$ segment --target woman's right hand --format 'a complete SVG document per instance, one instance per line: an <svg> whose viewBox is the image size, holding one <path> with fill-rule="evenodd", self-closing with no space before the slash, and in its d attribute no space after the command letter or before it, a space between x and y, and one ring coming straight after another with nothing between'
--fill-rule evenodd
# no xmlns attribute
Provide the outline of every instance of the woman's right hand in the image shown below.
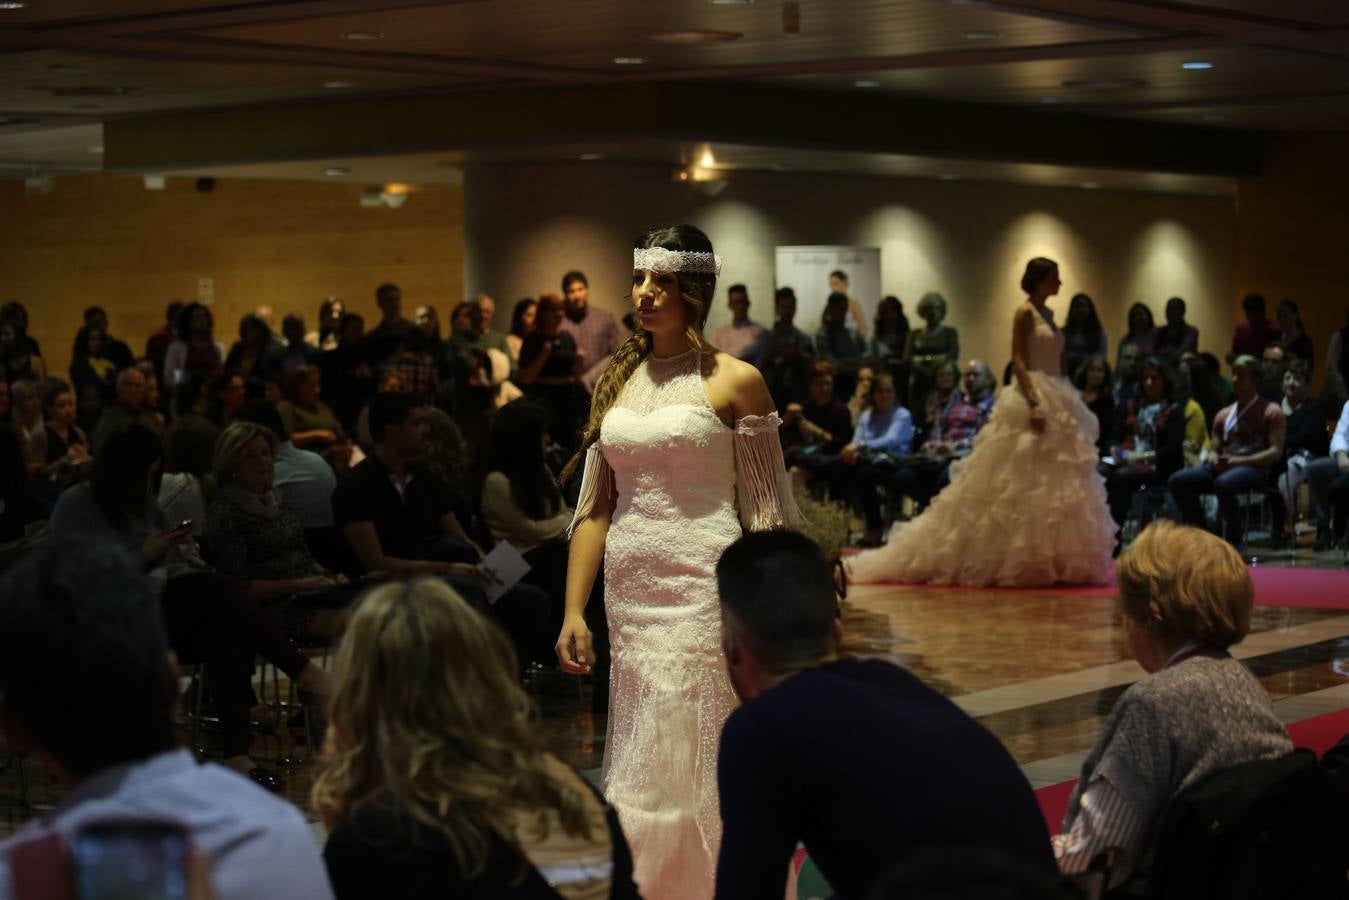
<svg viewBox="0 0 1349 900"><path fill-rule="evenodd" d="M1044 432L1046 425L1046 418L1044 413L1038 406L1030 407L1029 422L1032 432L1039 434Z"/></svg>
<svg viewBox="0 0 1349 900"><path fill-rule="evenodd" d="M187 527L168 532L160 532L152 534L143 541L142 550L144 559L150 563L157 563L164 559L172 547L191 537L191 525Z"/></svg>
<svg viewBox="0 0 1349 900"><path fill-rule="evenodd" d="M565 672L572 674L585 674L591 672L594 659L594 653L591 632L582 616L568 616L565 620L555 648L561 668Z"/></svg>
<svg viewBox="0 0 1349 900"><path fill-rule="evenodd" d="M339 582L335 579L331 577L323 575L319 575L300 579L296 582L296 593L314 592L326 590L336 586Z"/></svg>

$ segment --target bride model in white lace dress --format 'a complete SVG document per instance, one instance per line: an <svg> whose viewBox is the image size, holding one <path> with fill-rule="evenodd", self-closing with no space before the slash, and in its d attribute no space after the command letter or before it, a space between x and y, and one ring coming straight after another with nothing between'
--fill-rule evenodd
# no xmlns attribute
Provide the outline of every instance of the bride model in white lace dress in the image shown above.
<svg viewBox="0 0 1349 900"><path fill-rule="evenodd" d="M885 547L853 557L847 566L852 581L1014 586L1105 583L1115 542L1115 526L1107 508L1104 481L1097 472L1097 420L1061 371L1063 337L1045 303L1061 287L1056 263L1038 257L1029 263L1021 285L1029 295L1013 319L1013 360L1016 382L999 394L988 421L976 437L969 457L953 464L951 482L919 517L895 527Z"/></svg>
<svg viewBox="0 0 1349 900"><path fill-rule="evenodd" d="M594 657L582 612L600 563L604 558L605 600L611 643L610 713L602 789L617 811L633 852L636 881L645 900L711 898L721 831L715 769L721 728L736 702L722 656L715 566L723 550L747 530L783 527L797 517L777 435L779 420L758 370L704 344L701 333L720 265L706 236L688 225L644 234L634 253L633 297L642 327L618 352L597 385L587 434L582 492L572 527L566 617L557 649L564 670L586 671Z"/></svg>

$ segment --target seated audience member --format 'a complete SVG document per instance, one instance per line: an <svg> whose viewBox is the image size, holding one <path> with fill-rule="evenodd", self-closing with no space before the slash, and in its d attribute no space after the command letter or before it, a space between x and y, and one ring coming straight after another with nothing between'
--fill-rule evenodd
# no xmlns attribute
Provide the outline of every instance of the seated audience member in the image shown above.
<svg viewBox="0 0 1349 900"><path fill-rule="evenodd" d="M1306 332L1300 314L1298 304L1293 299L1283 299L1276 309L1276 316L1281 332L1278 342L1283 349L1288 360L1301 359L1306 363L1309 371L1314 371L1315 353L1313 340Z"/></svg>
<svg viewBox="0 0 1349 900"><path fill-rule="evenodd" d="M1280 340L1282 335L1280 327L1268 318L1266 299L1262 294L1252 292L1243 297L1242 306L1246 321L1238 323L1235 330L1231 347L1227 357L1228 363L1233 363L1239 355L1248 355L1259 358L1267 346Z"/></svg>
<svg viewBox="0 0 1349 900"><path fill-rule="evenodd" d="M527 297L517 301L513 309L510 330L506 337L506 342L509 350L511 362L518 366L519 358L523 343L528 334L534 330L538 308L538 303L534 298Z"/></svg>
<svg viewBox="0 0 1349 900"><path fill-rule="evenodd" d="M469 309L469 328L456 332L447 344L444 356L453 384L452 408L455 421L474 453L485 443L502 385L513 373L509 346L504 335L491 329L491 316L494 311L494 303L490 297L472 304ZM498 379L492 363L492 356L497 356L506 362L502 378Z"/></svg>
<svg viewBox="0 0 1349 900"><path fill-rule="evenodd" d="M331 408L320 399L322 387L322 374L318 367L306 364L296 368L286 378L283 399L276 407L295 446L304 448L313 446L321 448L338 442L343 430L341 424Z"/></svg>
<svg viewBox="0 0 1349 900"><path fill-rule="evenodd" d="M1294 509L1297 489L1307 479L1307 468L1312 460L1326 457L1329 449L1329 437L1326 430L1326 416L1322 406L1309 394L1310 364L1295 356L1285 370L1281 408L1286 423L1283 456L1272 472L1280 490L1271 497L1273 523L1272 540L1276 547L1287 543L1291 523L1287 521L1288 511Z"/></svg>
<svg viewBox="0 0 1349 900"><path fill-rule="evenodd" d="M78 390L77 405L77 422L86 435L94 435L105 404L101 391L95 386L88 385ZM0 422L6 422L9 397L7 383L0 381L0 418Z"/></svg>
<svg viewBox="0 0 1349 900"><path fill-rule="evenodd" d="M876 329L867 342L867 357L879 363L880 368L891 373L898 389L903 387L904 395L900 397L901 405L908 405L907 388L909 379L905 359L905 354L911 329L899 298L889 295L882 299L878 305L874 323Z"/></svg>
<svg viewBox="0 0 1349 900"><path fill-rule="evenodd" d="M399 897L408 900L467 896L506 900L605 898L636 900L630 853L616 813L580 775L545 750L533 703L516 682L514 653L497 629L469 603L436 579L420 579L376 588L360 601L336 655L337 689L330 707L330 741L311 799L329 833L324 856L337 898Z"/></svg>
<svg viewBox="0 0 1349 900"><path fill-rule="evenodd" d="M438 397L439 379L435 357L430 352L430 339L426 331L418 326L406 331L396 353L385 365L388 370L395 371L401 376L406 389L422 406L434 406Z"/></svg>
<svg viewBox="0 0 1349 900"><path fill-rule="evenodd" d="M190 375L199 374L209 379L221 366L225 357L224 345L215 339L213 333L213 317L208 307L198 302L188 303L180 312L176 328L177 338L166 351L164 362L163 382L166 387L175 388Z"/></svg>
<svg viewBox="0 0 1349 900"><path fill-rule="evenodd" d="M165 312L165 324L150 335L146 342L145 357L149 362L153 364L157 373L164 373L164 362L169 348L177 338L176 330L178 319L185 304L181 301L173 300L167 306Z"/></svg>
<svg viewBox="0 0 1349 900"><path fill-rule="evenodd" d="M947 315L947 303L940 293L930 292L922 296L917 306L917 313L924 322L924 328L910 332L906 358L911 377L907 393L911 409L922 409L938 370L945 364L960 360L958 331L954 328L943 323Z"/></svg>
<svg viewBox="0 0 1349 900"><path fill-rule="evenodd" d="M375 393L375 376L364 340L364 320L356 313L345 313L337 330L338 340L337 346L325 352L321 365L324 398L336 414L345 432L352 433L362 408Z"/></svg>
<svg viewBox="0 0 1349 900"><path fill-rule="evenodd" d="M455 515L448 486L425 465L428 427L426 411L405 393L378 394L370 409L370 428L374 443L373 452L340 481L333 496L334 519L365 573L382 573L398 577L421 575L455 576L455 589L469 592L476 603L482 596L481 583L490 581L491 575L476 565L483 553L469 537ZM517 585L490 608L526 657L547 620L548 598L531 585Z"/></svg>
<svg viewBox="0 0 1349 900"><path fill-rule="evenodd" d="M1140 396L1127 402L1121 410L1113 431L1110 457L1101 463L1100 471L1105 478L1110 509L1117 526L1123 526L1135 496L1140 489L1154 485L1164 485L1172 474L1183 467L1186 422L1183 402L1177 401L1177 388L1172 370L1159 357L1148 357L1141 365Z"/></svg>
<svg viewBox="0 0 1349 900"><path fill-rule="evenodd" d="M580 354L575 336L562 327L566 314L565 302L556 293L540 296L536 329L526 337L521 349L519 370L516 376L526 395L537 399L549 408L552 418L550 434L554 442L567 449L575 448L588 411L589 401L587 392L580 379L581 372L585 370L585 357Z"/></svg>
<svg viewBox="0 0 1349 900"><path fill-rule="evenodd" d="M356 422L355 431L355 440L360 450L364 456L370 456L374 451L374 442L371 438L369 424L369 414L375 398L382 394L393 393L406 393L404 389L405 385L402 374L395 370L384 370L379 375L376 381L376 393L366 405L361 410Z"/></svg>
<svg viewBox="0 0 1349 900"><path fill-rule="evenodd" d="M322 356L322 351L309 344L306 339L306 332L304 319L296 313L289 313L283 318L282 333L285 342L283 348L277 355L277 364L274 374L287 375L302 366L317 366Z"/></svg>
<svg viewBox="0 0 1349 900"><path fill-rule="evenodd" d="M1223 387L1207 364L1202 355L1192 354L1182 357L1181 368L1188 383L1188 393L1192 400L1200 406L1203 416L1206 434L1219 409L1226 405L1223 401Z"/></svg>
<svg viewBox="0 0 1349 900"><path fill-rule="evenodd" d="M146 382L142 373L134 367L122 370L117 376L115 402L102 410L92 440L95 454L99 453L112 435L134 425L138 425L147 428L157 435L162 432L158 420L144 405L144 398Z"/></svg>
<svg viewBox="0 0 1349 900"><path fill-rule="evenodd" d="M105 309L100 306L91 306L84 311L83 318L84 325L102 333L105 354L112 362L116 371L135 364L136 359L128 344L111 335L109 318Z"/></svg>
<svg viewBox="0 0 1349 900"><path fill-rule="evenodd" d="M1310 514L1316 526L1315 550L1320 551L1328 549L1344 537L1349 514L1349 402L1343 406L1329 446L1329 455L1311 462L1307 468L1307 479L1309 486Z"/></svg>
<svg viewBox="0 0 1349 900"><path fill-rule="evenodd" d="M223 429L233 422L233 415L248 397L245 380L239 373L227 368L222 368L211 378L206 387L208 407L207 417L219 428Z"/></svg>
<svg viewBox="0 0 1349 900"><path fill-rule="evenodd" d="M317 316L317 329L304 335L306 343L324 353L337 347L341 321L346 313L344 302L337 296L329 296L321 301Z"/></svg>
<svg viewBox="0 0 1349 900"><path fill-rule="evenodd" d="M958 386L961 379L961 372L958 362L953 360L937 366L931 373L932 380L922 403L921 415L915 415L915 442L920 446L926 442L950 405L959 398Z"/></svg>
<svg viewBox="0 0 1349 900"><path fill-rule="evenodd" d="M1097 454L1103 457L1110 453L1115 421L1115 405L1114 394L1111 388L1111 375L1108 361L1104 355L1095 355L1083 360L1073 372L1072 377L1073 382L1080 392L1084 403L1095 416L1098 424Z"/></svg>
<svg viewBox="0 0 1349 900"><path fill-rule="evenodd" d="M1236 401L1219 412L1214 421L1210 459L1201 465L1182 469L1168 478L1168 489L1179 507L1184 523L1203 526L1205 520L1199 496L1211 491L1218 496L1220 523L1224 536L1240 550L1243 532L1238 496L1244 492L1264 490L1270 471L1282 457L1285 432L1285 419L1279 405L1261 399L1258 392L1260 365L1254 357L1240 356L1233 365Z"/></svg>
<svg viewBox="0 0 1349 900"><path fill-rule="evenodd" d="M1129 345L1137 347L1140 359L1154 355L1157 335L1154 318L1150 309L1144 303L1133 303L1128 312L1128 328L1125 335L1121 337L1117 353L1117 367L1122 356L1124 346Z"/></svg>
<svg viewBox="0 0 1349 900"><path fill-rule="evenodd" d="M886 479L887 487L913 499L920 509L926 507L937 493L950 483L950 466L953 461L967 455L977 434L987 421L993 406L993 374L987 363L981 360L970 360L963 374L964 392L954 391L933 422L918 452L923 458L921 462L903 465ZM938 388L943 382L943 376L938 376ZM939 390L929 396L937 397Z"/></svg>
<svg viewBox="0 0 1349 900"><path fill-rule="evenodd" d="M1263 399L1276 404L1282 400L1283 392L1283 380L1289 357L1280 344L1272 344L1263 351L1260 362L1261 366L1260 380L1258 390Z"/></svg>
<svg viewBox="0 0 1349 900"><path fill-rule="evenodd" d="M1349 400L1349 304L1345 306L1345 325L1333 333L1328 344L1322 396L1327 408L1336 408Z"/></svg>
<svg viewBox="0 0 1349 900"><path fill-rule="evenodd" d="M1211 421L1207 416L1201 403L1196 399L1191 374L1192 368L1203 368L1202 364L1193 367L1187 364L1186 360L1182 359L1182 365L1175 371L1177 383L1177 398L1179 403L1183 398L1185 425L1185 431L1183 447L1184 465L1188 466L1197 465L1202 462L1203 454L1210 449L1211 444L1209 436ZM1189 361L1198 362L1192 354ZM1205 385L1204 390L1210 390L1212 385Z"/></svg>
<svg viewBox="0 0 1349 900"><path fill-rule="evenodd" d="M732 315L732 321L715 332L712 342L717 348L742 360L749 360L765 330L763 326L750 320L749 315L750 302L747 288L742 284L735 284L727 289L727 303Z"/></svg>
<svg viewBox="0 0 1349 900"><path fill-rule="evenodd" d="M22 443L17 433L12 429L0 426L0 545L12 544L23 539L29 526L46 519L50 511L49 504L38 495L24 461Z"/></svg>
<svg viewBox="0 0 1349 900"><path fill-rule="evenodd" d="M143 360L135 364L145 378L146 384L143 405L151 414L152 418L162 431L167 424L163 410L164 399L157 373L148 361Z"/></svg>
<svg viewBox="0 0 1349 900"><path fill-rule="evenodd" d="M85 467L91 460L90 440L76 422L77 418L75 396L70 385L60 379L47 382L42 402L46 431L46 447L44 481L53 489L49 495L54 496L81 476Z"/></svg>
<svg viewBox="0 0 1349 900"><path fill-rule="evenodd" d="M838 462L833 465L848 467L845 471L864 513L865 531L862 541L866 547L880 544L884 524L877 489L895 469L897 461L908 455L914 435L912 419L907 409L897 405L893 380L886 372L875 377L872 398L872 406L861 414L851 441L840 450Z"/></svg>
<svg viewBox="0 0 1349 900"><path fill-rule="evenodd" d="M446 485L449 490L453 507L462 520L470 518L474 515L471 495L476 491L479 485L466 440L449 414L439 409L427 409L428 434L425 463Z"/></svg>
<svg viewBox="0 0 1349 900"><path fill-rule="evenodd" d="M792 403L785 409L779 434L783 445L785 464L796 480L803 483L814 475L837 476L844 472L835 465L838 454L851 438L853 423L847 406L835 396L835 366L826 360L817 360L810 365L808 373L809 401L804 404ZM847 478L839 482L831 482L831 495L837 502L847 497Z"/></svg>
<svg viewBox="0 0 1349 900"><path fill-rule="evenodd" d="M214 453L220 430L207 420L187 415L174 422L165 433L163 441L163 473L159 481L157 500L167 522L173 523L190 522L193 537L200 537L205 526L208 503L213 490L211 476Z"/></svg>
<svg viewBox="0 0 1349 900"><path fill-rule="evenodd" d="M27 334L27 313L21 309L14 312L7 303L8 314L0 315L0 379L12 383L24 380L40 381L47 377L47 367L35 344Z"/></svg>
<svg viewBox="0 0 1349 900"><path fill-rule="evenodd" d="M143 427L134 426L112 435L96 459L89 481L65 491L53 510L50 524L52 536L120 545L139 557L158 592L161 612L173 647L181 659L206 663L221 727L225 764L276 791L283 785L273 773L256 766L248 755L255 653L278 665L302 690L325 692L329 676L287 642L259 605L202 561L191 538L190 526L169 527L152 489L162 463L159 437Z"/></svg>
<svg viewBox="0 0 1349 900"><path fill-rule="evenodd" d="M428 339L427 348L433 359L439 359L446 340L442 334L437 309L432 305L420 305L414 311L414 322L419 329L426 333Z"/></svg>
<svg viewBox="0 0 1349 900"><path fill-rule="evenodd" d="M47 439L42 400L43 383L29 378L15 383L12 388L12 399L11 426L20 436L30 477L37 478L45 467L47 451Z"/></svg>
<svg viewBox="0 0 1349 900"><path fill-rule="evenodd" d="M274 474L273 485L287 511L295 516L307 533L333 528L332 497L338 483L333 468L318 454L295 447L276 405L263 400L247 401L236 415L236 423L247 422L266 427L277 439L274 455Z"/></svg>
<svg viewBox="0 0 1349 900"><path fill-rule="evenodd" d="M1186 309L1185 301L1179 297L1172 297L1166 302L1165 312L1166 324L1156 330L1155 353L1174 369L1178 365L1182 356L1187 353L1197 353L1199 332L1197 328L1187 323L1185 319Z"/></svg>
<svg viewBox="0 0 1349 900"><path fill-rule="evenodd" d="M723 729L718 760L718 780L723 827L715 896L727 900L781 899L792 855L800 842L840 898L857 898L898 859L932 846L998 850L1041 871L1053 872L1047 829L1032 790L1013 759L994 735L912 674L883 660L853 660L840 655L842 628L831 568L816 544L798 532L780 531L746 534L723 553L716 570L722 613L722 642L730 683L743 704L730 715Z"/></svg>
<svg viewBox="0 0 1349 900"><path fill-rule="evenodd" d="M172 717L179 677L151 587L135 555L109 544L61 542L33 553L6 576L0 589L0 689L4 698L3 728L11 749L40 759L67 794L55 811L31 820L0 846L0 880L18 896L57 896L60 882L72 876L55 853L52 871L37 873L15 861L28 843L54 838L70 849L83 828L132 822L163 823L185 833L197 865L205 867L211 897L228 900L273 896L325 900L333 896L309 826L295 808L220 766L199 764L189 749L177 747ZM35 873L43 880L26 884L22 880Z"/></svg>
<svg viewBox="0 0 1349 900"><path fill-rule="evenodd" d="M462 301L453 307L450 316L451 336L457 333L461 333L472 329L472 311L475 304L471 301Z"/></svg>
<svg viewBox="0 0 1349 900"><path fill-rule="evenodd" d="M864 363L857 371L857 382L851 396L847 402L850 420L854 429L863 412L871 408L871 398L875 380L875 375L880 366ZM900 388L896 382L896 388L897 404Z"/></svg>
<svg viewBox="0 0 1349 900"><path fill-rule="evenodd" d="M1108 338L1090 296L1084 293L1077 293L1071 300L1066 321L1062 329L1065 338L1064 349L1065 359L1064 372L1076 373L1082 364L1093 357L1108 358Z"/></svg>
<svg viewBox="0 0 1349 900"><path fill-rule="evenodd" d="M777 409L785 409L790 403L803 401L806 395L805 374L806 367L816 354L812 339L793 324L797 308L797 299L792 287L781 287L775 293L775 324L763 334L753 355L753 363L762 373Z"/></svg>
<svg viewBox="0 0 1349 900"><path fill-rule="evenodd" d="M88 385L96 385L105 397L112 398L115 381L119 368L106 352L106 342L103 333L87 325L80 328L75 337L69 372L72 383L78 388Z"/></svg>
<svg viewBox="0 0 1349 900"><path fill-rule="evenodd" d="M0 426L8 426L12 424L12 395L10 383L0 378Z"/></svg>
<svg viewBox="0 0 1349 900"><path fill-rule="evenodd" d="M818 358L831 362L836 366L837 389L846 397L851 390L856 376L856 370L866 351L866 342L857 331L847 325L849 306L847 294L836 292L829 295L821 317L821 324L815 335L815 348Z"/></svg>
<svg viewBox="0 0 1349 900"><path fill-rule="evenodd" d="M283 634L293 638L329 639L339 634L346 621L346 610L361 588L349 584L345 576L328 571L314 558L307 545L303 526L275 488L275 450L279 440L268 428L249 422L236 422L223 431L216 446L213 463L216 493L208 511L203 538L213 564L266 610Z"/></svg>
<svg viewBox="0 0 1349 900"><path fill-rule="evenodd" d="M1129 400L1137 398L1139 391L1140 364L1143 357L1139 345L1132 343L1128 343L1121 346L1117 362L1113 392L1114 405L1117 409L1123 407Z"/></svg>
<svg viewBox="0 0 1349 900"><path fill-rule="evenodd" d="M1148 675L1127 689L1116 703L1070 797L1062 835L1054 837L1054 849L1063 873L1084 873L1101 851L1115 847L1123 852L1112 872L1112 883L1135 887L1146 883L1161 818L1172 798L1217 771L1250 762L1275 759L1292 751L1292 745L1264 687L1226 648L1243 640L1249 629L1254 592L1244 561L1231 547L1204 531L1161 520L1145 529L1119 561L1116 575L1127 650Z"/></svg>

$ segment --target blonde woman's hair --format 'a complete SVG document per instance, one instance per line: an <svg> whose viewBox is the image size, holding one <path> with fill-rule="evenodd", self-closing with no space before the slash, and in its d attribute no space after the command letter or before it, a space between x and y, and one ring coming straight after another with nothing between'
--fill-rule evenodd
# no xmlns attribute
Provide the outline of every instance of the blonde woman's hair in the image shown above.
<svg viewBox="0 0 1349 900"><path fill-rule="evenodd" d="M216 487L222 487L233 479L232 469L243 457L249 444L259 437L263 438L274 455L278 444L278 437L269 429L253 422L237 421L229 425L219 436L216 442L212 462L214 480Z"/></svg>
<svg viewBox="0 0 1349 900"><path fill-rule="evenodd" d="M1121 610L1138 626L1167 641L1194 641L1224 649L1242 640L1249 630L1254 595L1253 586L1242 558L1229 543L1204 530L1161 520L1144 529L1118 563L1116 576Z"/></svg>
<svg viewBox="0 0 1349 900"><path fill-rule="evenodd" d="M566 833L591 838L590 820L581 790L561 782L549 772L539 737L536 711L517 681L515 654L502 631L438 579L420 579L373 588L362 597L340 643L335 662L336 687L329 704L329 725L323 763L311 793L313 805L329 828L363 802L380 802L446 840L461 869L471 878L484 871L492 834L514 848L523 866L525 857L515 833L519 812L536 813L537 832L546 838L550 811L557 814Z"/></svg>
<svg viewBox="0 0 1349 900"><path fill-rule="evenodd" d="M604 417L617 400L628 380L651 351L651 334L640 327L617 350L597 382L593 393L589 418L583 433L581 446L559 476L559 484L566 484L583 459L586 451L597 442ZM678 272L677 276L682 300L686 308L687 334L690 345L702 354L713 352L703 336L703 329L710 310L710 302L715 292L716 277L712 274ZM713 253L713 247L709 238L694 226L686 224L651 229L636 240L634 249L662 248L679 251Z"/></svg>

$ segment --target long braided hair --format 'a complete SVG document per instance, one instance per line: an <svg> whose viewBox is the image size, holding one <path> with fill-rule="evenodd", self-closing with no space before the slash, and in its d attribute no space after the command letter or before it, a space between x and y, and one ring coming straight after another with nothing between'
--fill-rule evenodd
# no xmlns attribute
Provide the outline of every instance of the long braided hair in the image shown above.
<svg viewBox="0 0 1349 900"><path fill-rule="evenodd" d="M581 463L587 450L598 441L604 417L617 400L628 380L651 351L652 339L650 333L640 327L616 351L598 381L593 394L590 413L579 450L565 466L559 478L559 483L566 483ZM694 273L678 272L677 276L682 299L686 309L687 335L690 345L702 354L713 352L702 334L715 290L716 276L710 273ZM713 253L713 247L709 238L698 228L685 224L650 229L635 241L634 249L662 248L676 251Z"/></svg>

